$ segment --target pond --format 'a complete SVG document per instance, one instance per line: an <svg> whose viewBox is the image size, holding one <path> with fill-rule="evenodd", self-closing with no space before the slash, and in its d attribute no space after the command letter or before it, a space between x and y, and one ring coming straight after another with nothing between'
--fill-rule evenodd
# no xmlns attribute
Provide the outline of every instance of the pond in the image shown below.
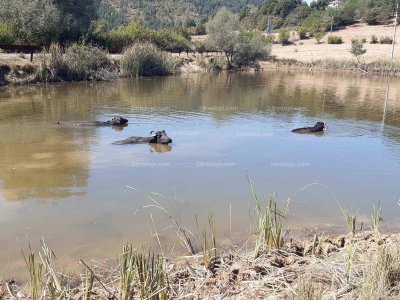
<svg viewBox="0 0 400 300"><path fill-rule="evenodd" d="M359 223L369 227L374 202L381 204L385 226L395 228L400 220L400 126L399 79L364 77L340 74L266 71L258 73L216 74L198 74L176 77L124 80L104 83L63 83L45 86L8 87L0 89L0 245L0 269L2 275L15 276L25 270L20 248L27 249L28 240L36 250L43 236L64 265L76 265L80 258L91 259L115 258L125 241L132 241L135 246L147 245L159 250L157 235L165 253L184 253L167 214L154 206L155 201L184 223L196 234L195 214L201 224L206 224L209 211L214 213L219 237L230 236L235 240L245 240L252 230L250 226L254 204L247 175L261 200L274 192L282 210L290 197L286 226L294 231L307 232L314 230L344 230L344 220L336 201L350 211L358 213ZM165 130L173 142L170 146L152 145L112 145L114 141L133 136L147 136L153 130ZM122 128L73 126L76 122L87 120L107 120L116 114L129 118L129 126ZM301 135L290 132L294 128L313 125L317 121L327 122L327 130L322 134Z"/></svg>

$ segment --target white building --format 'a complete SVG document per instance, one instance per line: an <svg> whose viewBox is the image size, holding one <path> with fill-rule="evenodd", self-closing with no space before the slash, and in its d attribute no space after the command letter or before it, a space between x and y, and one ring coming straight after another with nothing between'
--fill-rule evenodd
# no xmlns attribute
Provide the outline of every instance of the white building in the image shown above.
<svg viewBox="0 0 400 300"><path fill-rule="evenodd" d="M335 8L339 7L339 5L340 5L342 1L338 0L333 0L332 2L331 0L328 6L328 7Z"/></svg>

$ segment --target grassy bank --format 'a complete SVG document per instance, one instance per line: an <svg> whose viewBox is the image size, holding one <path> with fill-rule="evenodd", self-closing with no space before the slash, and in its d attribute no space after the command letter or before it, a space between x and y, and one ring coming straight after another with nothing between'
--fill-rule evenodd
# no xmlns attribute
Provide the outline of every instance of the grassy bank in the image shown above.
<svg viewBox="0 0 400 300"><path fill-rule="evenodd" d="M169 217L182 247L187 251L187 256L171 257L164 253L157 231L154 229L154 237L160 245L159 255L148 249L135 250L131 244L124 244L120 253L113 261L104 263L96 261L80 261L81 270L80 274L65 273L57 263L56 256L46 243L42 240L40 251L35 253L30 247L22 253L30 280L26 285L14 280L3 281L0 286L0 299L172 299L209 299L214 298L257 299L398 299L400 295L400 234L379 234L379 226L383 215L379 205L374 207L371 217L371 231L356 231L357 216L350 213L340 206L349 233L337 236L329 236L322 234L315 234L303 240L294 240L289 237L285 224L289 201L282 211L278 206L273 195L263 201L254 194L255 207L252 212L254 221L252 233L244 243L235 244L230 237L221 237L217 235L218 221L211 212L204 222L196 218L197 230L190 231L182 222L150 196L151 203L148 207L162 211Z"/></svg>
<svg viewBox="0 0 400 300"><path fill-rule="evenodd" d="M400 62L395 60L381 60L369 62L358 62L354 60L343 60L327 59L311 61L300 61L292 59L280 59L278 60L273 60L265 62L262 65L264 69L273 68L299 69L306 70L333 71L342 71L360 74L366 74L397 77L400 76Z"/></svg>

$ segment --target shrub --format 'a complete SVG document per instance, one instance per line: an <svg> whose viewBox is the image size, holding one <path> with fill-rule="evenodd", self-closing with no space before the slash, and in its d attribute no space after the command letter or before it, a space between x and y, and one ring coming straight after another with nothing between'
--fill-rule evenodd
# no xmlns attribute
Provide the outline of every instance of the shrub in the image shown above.
<svg viewBox="0 0 400 300"><path fill-rule="evenodd" d="M351 42L351 48L350 52L356 57L358 62L360 61L361 54L362 55L366 53L366 51L363 44L360 40L353 39Z"/></svg>
<svg viewBox="0 0 400 300"><path fill-rule="evenodd" d="M317 43L318 45L323 37L324 37L325 33L323 32L315 32L314 35L315 40L316 39Z"/></svg>
<svg viewBox="0 0 400 300"><path fill-rule="evenodd" d="M14 41L13 32L13 28L11 24L7 23L0 22L0 44L12 44Z"/></svg>
<svg viewBox="0 0 400 300"><path fill-rule="evenodd" d="M371 38L371 39L370 43L373 44L378 44L379 42L378 37L376 35L372 35Z"/></svg>
<svg viewBox="0 0 400 300"><path fill-rule="evenodd" d="M271 44L275 43L276 42L275 37L275 35L274 34L270 34L266 36L266 41Z"/></svg>
<svg viewBox="0 0 400 300"><path fill-rule="evenodd" d="M121 60L121 71L123 75L130 76L161 76L168 75L174 73L177 67L175 61L162 51L153 44L149 43L136 43L124 51L123 56Z"/></svg>
<svg viewBox="0 0 400 300"><path fill-rule="evenodd" d="M305 27L301 27L298 29L298 33L300 40L303 40L307 38L308 29Z"/></svg>
<svg viewBox="0 0 400 300"><path fill-rule="evenodd" d="M328 44L342 44L343 42L342 37L338 36L330 35L328 38Z"/></svg>
<svg viewBox="0 0 400 300"><path fill-rule="evenodd" d="M197 41L193 43L193 47L195 51L199 53L204 53L208 51L207 46L205 42L201 41Z"/></svg>
<svg viewBox="0 0 400 300"><path fill-rule="evenodd" d="M239 36L238 32L239 28L239 20L238 16L234 14L227 9L222 7L217 13L212 20L209 21L206 26L208 35L208 40L209 44L220 51L224 52L228 62L228 66L230 66L234 50L238 42Z"/></svg>
<svg viewBox="0 0 400 300"><path fill-rule="evenodd" d="M75 43L68 47L65 54L64 59L64 63L66 70L66 77L70 80L103 80L105 72L110 71L112 74L115 70L107 56L107 53L101 49L91 45L87 45Z"/></svg>
<svg viewBox="0 0 400 300"><path fill-rule="evenodd" d="M255 32L250 32L241 34L240 41L236 47L233 57L233 64L237 67L259 67L258 61L264 59L268 57L270 53L270 46L266 39L262 34Z"/></svg>
<svg viewBox="0 0 400 300"><path fill-rule="evenodd" d="M393 39L391 37L387 36L385 37L380 37L380 44L391 44L393 43Z"/></svg>
<svg viewBox="0 0 400 300"><path fill-rule="evenodd" d="M290 32L286 29L281 29L279 33L278 39L280 44L284 45L288 45L289 44Z"/></svg>

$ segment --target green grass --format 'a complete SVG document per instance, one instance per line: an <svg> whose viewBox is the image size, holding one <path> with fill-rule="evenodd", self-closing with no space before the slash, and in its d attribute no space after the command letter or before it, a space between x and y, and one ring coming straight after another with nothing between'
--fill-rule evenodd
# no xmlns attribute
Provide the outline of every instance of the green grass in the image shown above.
<svg viewBox="0 0 400 300"><path fill-rule="evenodd" d="M133 248L131 244L124 244L122 252L120 255L119 261L120 277L120 282L119 286L120 292L120 300L126 300L130 299L133 286L134 279L135 273L134 269L135 263L135 257Z"/></svg>
<svg viewBox="0 0 400 300"><path fill-rule="evenodd" d="M372 221L372 228L374 232L378 233L379 231L379 226L381 221L383 220L382 215L382 209L380 205L380 203L379 201L377 205L373 204L373 214L371 215Z"/></svg>
<svg viewBox="0 0 400 300"><path fill-rule="evenodd" d="M251 179L247 177L252 193L256 208L256 220L257 224L256 243L254 255L257 259L262 252L267 252L272 248L278 249L282 247L284 242L284 223L289 205L289 200L284 214L279 209L276 200L276 195L272 195L268 196L265 205L260 201L254 189Z"/></svg>
<svg viewBox="0 0 400 300"><path fill-rule="evenodd" d="M357 219L357 213L354 214L345 209L339 202L339 201L336 200L337 203L340 209L345 220L348 231L355 235L356 231Z"/></svg>

